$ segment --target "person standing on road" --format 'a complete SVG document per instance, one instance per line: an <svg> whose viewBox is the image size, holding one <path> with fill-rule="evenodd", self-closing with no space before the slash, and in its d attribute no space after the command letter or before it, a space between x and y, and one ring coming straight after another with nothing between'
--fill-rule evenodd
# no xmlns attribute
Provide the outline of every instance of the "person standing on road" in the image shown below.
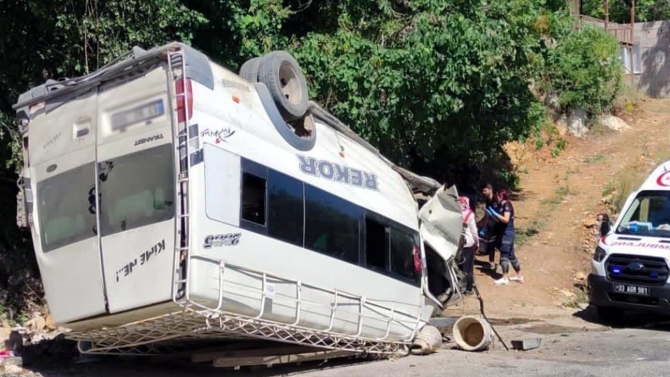
<svg viewBox="0 0 670 377"><path fill-rule="evenodd" d="M488 254L489 263L490 263L489 269L496 271L495 256L495 249L498 232L499 222L494 216L491 216L486 210L486 215L481 220L479 227L480 231L479 235L481 236L483 243L483 252ZM494 196L493 187L490 183L488 183L482 186L482 195L485 200L485 205L487 209L490 208L498 212L498 203Z"/></svg>
<svg viewBox="0 0 670 377"><path fill-rule="evenodd" d="M466 289L464 293L467 297L473 294L474 278L474 265L475 253L479 246L479 240L475 218L475 215L470 206L469 198L465 196L459 196L458 200L461 206L463 220L465 241L462 250L465 261L464 262L464 271L467 277L466 280Z"/></svg>
<svg viewBox="0 0 670 377"><path fill-rule="evenodd" d="M522 283L525 281L524 277L521 273L521 267L519 262L515 255L514 250L515 233L514 224L514 209L512 203L510 202L508 193L504 190L500 190L497 194L497 198L499 211L492 207L486 207L487 214L498 221L501 225L500 229L497 235L497 246L501 252L500 262L502 269L503 277L495 281L495 285L508 285L510 280ZM508 277L509 267L510 262L516 273L516 276Z"/></svg>

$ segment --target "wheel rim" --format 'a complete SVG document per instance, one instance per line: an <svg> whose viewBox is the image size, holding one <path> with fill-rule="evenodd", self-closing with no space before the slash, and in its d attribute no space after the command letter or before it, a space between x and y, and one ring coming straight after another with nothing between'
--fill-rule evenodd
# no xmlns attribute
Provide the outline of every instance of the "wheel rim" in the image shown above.
<svg viewBox="0 0 670 377"><path fill-rule="evenodd" d="M286 123L287 127L297 136L304 139L311 139L314 137L315 125L313 116L311 114L303 117L295 121Z"/></svg>
<svg viewBox="0 0 670 377"><path fill-rule="evenodd" d="M284 96L290 103L294 105L298 105L301 103L303 96L302 90L298 76L296 70L288 64L284 63L280 65L279 72L279 79L281 87L282 92Z"/></svg>

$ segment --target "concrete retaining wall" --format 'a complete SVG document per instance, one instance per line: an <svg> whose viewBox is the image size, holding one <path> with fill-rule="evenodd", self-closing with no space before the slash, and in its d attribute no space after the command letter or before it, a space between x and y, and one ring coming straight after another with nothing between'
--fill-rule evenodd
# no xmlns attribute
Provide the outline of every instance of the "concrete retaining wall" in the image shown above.
<svg viewBox="0 0 670 377"><path fill-rule="evenodd" d="M670 21L658 21L656 22L635 23L634 39L635 43L634 54L640 64L635 64L635 77L639 90L652 97L670 97Z"/></svg>

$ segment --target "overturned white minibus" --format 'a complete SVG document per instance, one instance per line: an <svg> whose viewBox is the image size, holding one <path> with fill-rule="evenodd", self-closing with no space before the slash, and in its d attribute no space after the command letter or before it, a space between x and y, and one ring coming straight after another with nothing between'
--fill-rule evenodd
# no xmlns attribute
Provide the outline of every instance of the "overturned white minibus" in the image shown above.
<svg viewBox="0 0 670 377"><path fill-rule="evenodd" d="M434 181L398 168L308 97L304 76L294 58L278 50L245 63L238 75L210 61L205 55L182 43L172 43L147 51L138 48L97 71L77 79L51 80L21 95L15 107L23 142L24 167L19 181L18 224L30 228L50 312L58 324L72 330L67 336L91 345L82 352L99 353L126 352L187 339L264 339L335 349L387 354L397 352L412 342L434 311L459 299L462 279L456 264L462 222L454 188L445 190ZM419 209L415 193L428 193L428 202Z"/></svg>

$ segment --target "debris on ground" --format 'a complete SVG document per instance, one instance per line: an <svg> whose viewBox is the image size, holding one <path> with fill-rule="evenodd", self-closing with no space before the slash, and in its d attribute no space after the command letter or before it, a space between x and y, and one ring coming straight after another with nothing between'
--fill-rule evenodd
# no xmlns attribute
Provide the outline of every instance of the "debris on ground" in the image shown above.
<svg viewBox="0 0 670 377"><path fill-rule="evenodd" d="M38 363L43 363L47 361L55 361L59 363L72 360L77 354L76 343L64 338L66 329L57 327L50 315L43 315L36 310L30 319L21 325L17 324L12 326L6 321L0 325L0 375L8 375L25 376L23 366Z"/></svg>
<svg viewBox="0 0 670 377"><path fill-rule="evenodd" d="M527 339L517 340L513 340L511 341L513 349L518 350L524 351L539 348L539 347L541 343L541 338L525 338Z"/></svg>

